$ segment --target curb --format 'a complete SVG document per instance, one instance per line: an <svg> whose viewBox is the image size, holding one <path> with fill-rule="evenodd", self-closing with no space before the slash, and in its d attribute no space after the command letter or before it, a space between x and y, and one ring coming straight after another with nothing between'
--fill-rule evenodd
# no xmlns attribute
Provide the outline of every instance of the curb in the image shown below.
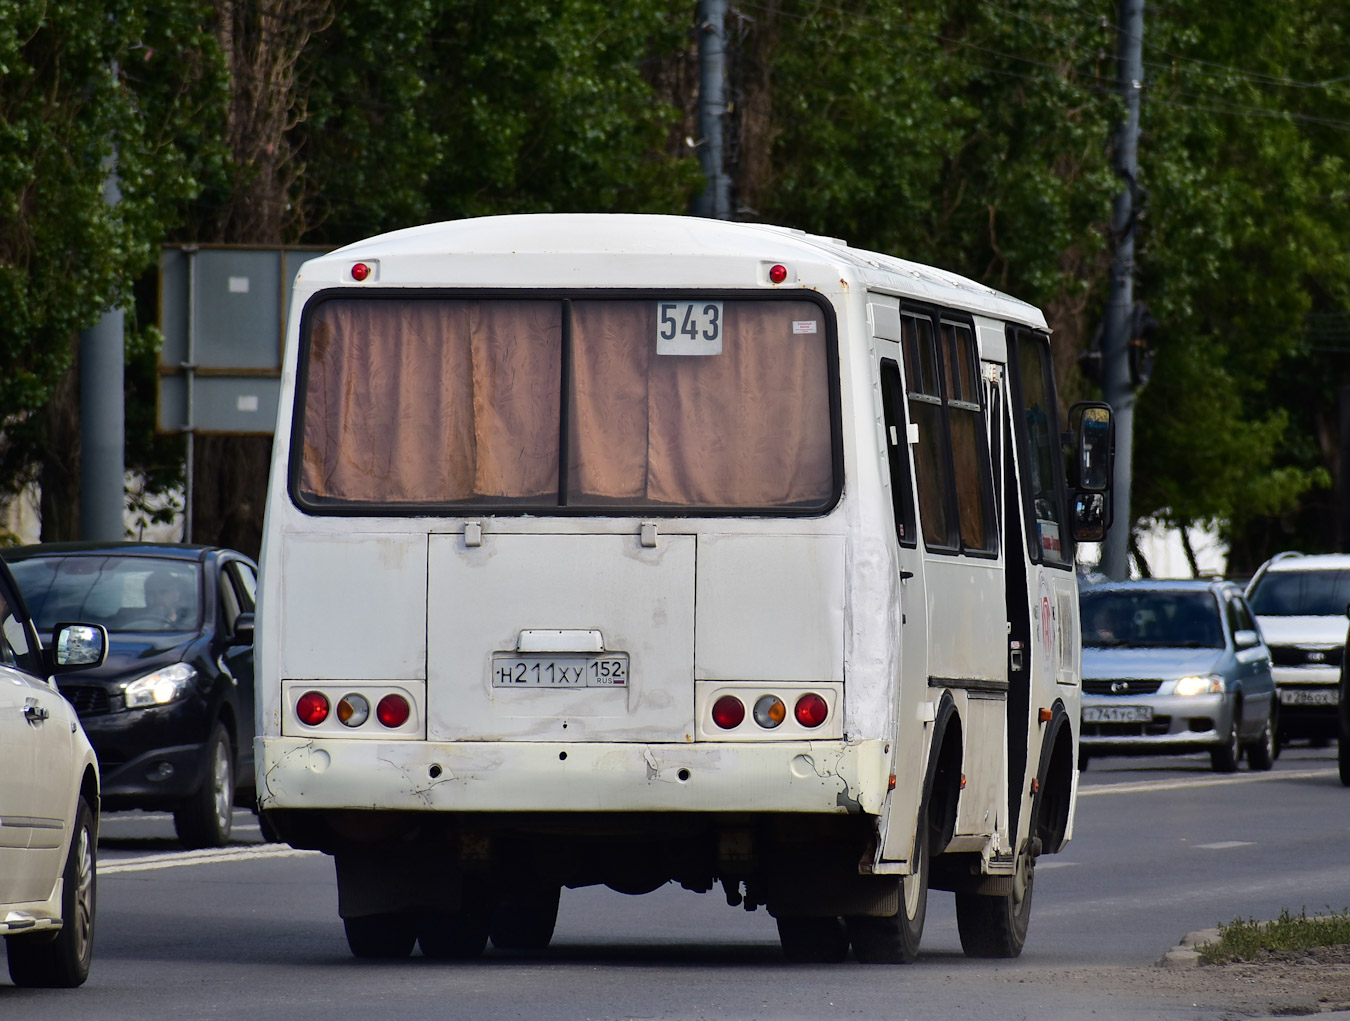
<svg viewBox="0 0 1350 1021"><path fill-rule="evenodd" d="M1219 939L1219 929L1215 927L1185 934L1178 945L1166 953L1156 962L1158 967L1170 969L1181 969L1197 967L1199 963L1199 946Z"/></svg>

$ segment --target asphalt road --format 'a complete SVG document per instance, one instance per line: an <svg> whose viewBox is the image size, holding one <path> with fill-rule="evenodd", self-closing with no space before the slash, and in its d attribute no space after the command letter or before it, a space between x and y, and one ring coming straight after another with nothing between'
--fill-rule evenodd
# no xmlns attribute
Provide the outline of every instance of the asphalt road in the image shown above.
<svg viewBox="0 0 1350 1021"><path fill-rule="evenodd" d="M1027 950L1013 962L971 961L961 954L950 893L932 894L921 958L908 967L790 966L782 960L772 917L728 907L718 893L697 895L672 887L632 898L599 887L564 892L554 943L540 956L490 951L474 962L360 962L349 956L337 912L331 860L262 842L250 815L238 813L235 844L219 852L181 852L168 817L131 813L104 817L95 959L89 983L75 991L22 991L0 982L0 1016L26 1019L332 1019L336 1018L597 1019L1043 1019L1227 1018L1234 1015L1144 983L1131 993L1106 995L1091 979L1103 969L1148 968L1186 932L1239 918L1273 918L1283 909L1313 913L1350 907L1350 874L1345 851L1350 823L1350 791L1337 780L1334 749L1287 748L1272 773L1213 774L1205 758L1096 760L1082 776L1074 840L1063 854L1041 858Z"/></svg>

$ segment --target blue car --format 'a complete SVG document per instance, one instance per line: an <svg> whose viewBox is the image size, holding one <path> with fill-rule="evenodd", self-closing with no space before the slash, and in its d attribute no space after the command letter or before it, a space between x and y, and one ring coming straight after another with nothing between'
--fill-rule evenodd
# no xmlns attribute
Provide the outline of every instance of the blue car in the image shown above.
<svg viewBox="0 0 1350 1021"><path fill-rule="evenodd" d="M1245 750L1251 769L1270 770L1278 753L1278 703L1268 647L1240 589L1229 581L1145 581L1097 584L1081 591L1083 693L1080 768L1092 755L1193 753L1208 750L1214 771L1235 772Z"/></svg>
<svg viewBox="0 0 1350 1021"><path fill-rule="evenodd" d="M257 570L254 562L239 552L223 548L169 543L52 543L2 550L44 640L64 621L86 621L105 626L109 639L107 659L99 667L62 673L56 680L62 694L72 703L101 763L103 810L140 809L171 811L180 842L188 847L221 846L230 839L234 804L253 806L254 667L253 626Z"/></svg>

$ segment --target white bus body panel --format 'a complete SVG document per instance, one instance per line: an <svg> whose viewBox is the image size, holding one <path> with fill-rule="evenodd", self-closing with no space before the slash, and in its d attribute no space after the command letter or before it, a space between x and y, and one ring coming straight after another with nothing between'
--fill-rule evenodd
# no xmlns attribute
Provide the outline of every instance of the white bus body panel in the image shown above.
<svg viewBox="0 0 1350 1021"><path fill-rule="evenodd" d="M878 870L906 873L942 677L1007 682L1003 556L1025 556L1021 548L986 559L930 555L895 544L877 378L879 350L895 348L901 297L973 313L982 359L1007 361L1004 323L1046 328L1039 310L951 274L784 229L672 217L562 216L486 218L396 232L308 261L297 278L286 350L258 600L259 795L262 808L408 809L453 811L860 812L881 816ZM836 508L821 517L658 518L647 547L643 518L310 516L293 504L288 487L300 317L306 301L323 289L355 287L349 267L366 262L375 287L443 288L770 289L769 266L789 266L785 289L807 289L827 298L836 317L844 488ZM710 741L696 723L701 687L730 681L828 685L843 701L838 735L828 741ZM490 684L491 656L517 648L522 631L600 631L605 648L629 653L635 685L628 689L501 691ZM406 734L359 740L338 731L307 733L295 722L292 694L306 684L350 681L395 685L413 693L426 715ZM1062 683L1077 733L1077 632L1064 621L1076 598L1073 573L1027 565L1028 580L1050 592L1048 623L1028 593L1036 639L1033 707ZM1007 709L999 698L957 690L969 772L1004 777ZM962 800L957 833L977 835L988 854L1008 850L1005 780ZM1028 786L1041 744L1034 719L1028 737ZM1032 797L1028 787L1021 815L1025 829Z"/></svg>

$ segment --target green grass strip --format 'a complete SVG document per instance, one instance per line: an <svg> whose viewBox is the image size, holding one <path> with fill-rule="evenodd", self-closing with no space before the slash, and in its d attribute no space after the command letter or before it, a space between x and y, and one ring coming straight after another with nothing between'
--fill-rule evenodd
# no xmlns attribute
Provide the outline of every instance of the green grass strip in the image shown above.
<svg viewBox="0 0 1350 1021"><path fill-rule="evenodd" d="M1297 917L1285 908L1277 920L1266 922L1236 919L1227 925L1220 924L1219 940L1198 946L1201 964L1220 964L1256 960L1268 951L1295 950L1350 943L1350 908L1337 913L1308 915L1305 908Z"/></svg>

